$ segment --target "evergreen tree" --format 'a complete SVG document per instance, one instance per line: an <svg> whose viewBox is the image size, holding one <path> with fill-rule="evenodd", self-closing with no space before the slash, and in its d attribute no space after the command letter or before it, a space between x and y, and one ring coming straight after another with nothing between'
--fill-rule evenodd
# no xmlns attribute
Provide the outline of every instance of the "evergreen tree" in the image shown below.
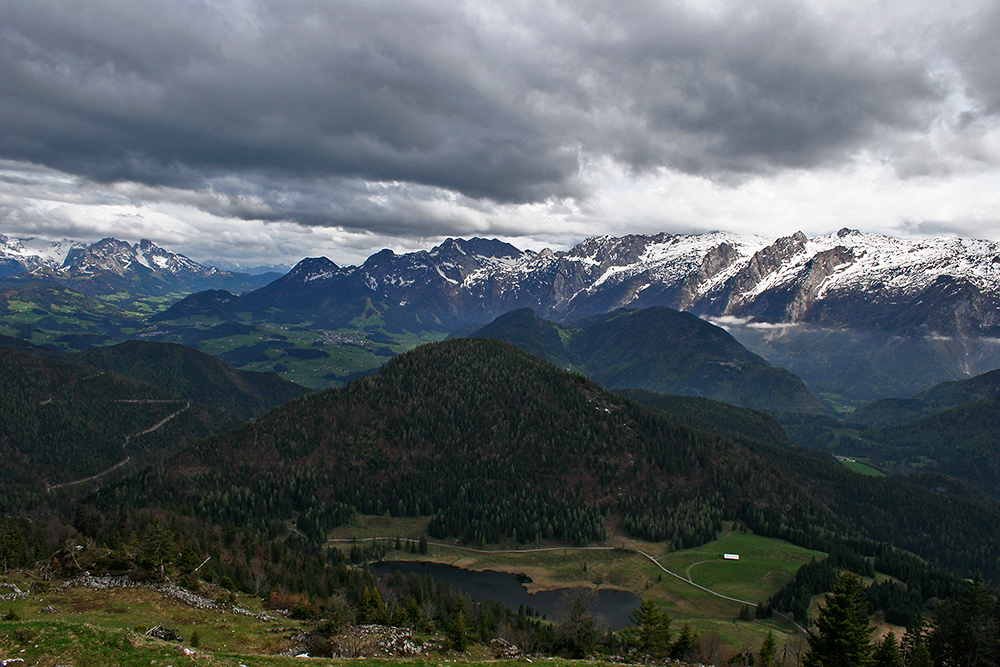
<svg viewBox="0 0 1000 667"><path fill-rule="evenodd" d="M777 651L776 640L773 631L769 630L763 641L759 650L757 665L759 667L773 667Z"/></svg>
<svg viewBox="0 0 1000 667"><path fill-rule="evenodd" d="M450 648L457 651L465 651L470 641L469 620L466 610L465 599L460 597L457 601L448 630L448 636Z"/></svg>
<svg viewBox="0 0 1000 667"><path fill-rule="evenodd" d="M816 621L816 632L809 635L807 651L802 660L802 667L865 667L870 664L872 646L868 643L872 631L868 622L867 604L860 579L852 573L842 571L835 580L832 594L827 596L826 603Z"/></svg>
<svg viewBox="0 0 1000 667"><path fill-rule="evenodd" d="M1000 652L997 614L1000 610L996 596L988 589L981 575L977 574L958 601L945 606L938 611L935 628L930 637L930 650L936 664L959 667L977 667L981 665L996 665L995 660Z"/></svg>
<svg viewBox="0 0 1000 667"><path fill-rule="evenodd" d="M878 642L872 655L871 663L872 667L903 667L902 655L895 634L891 631L883 637L882 642Z"/></svg>
<svg viewBox="0 0 1000 667"><path fill-rule="evenodd" d="M670 646L669 657L675 660L684 660L693 650L697 635L692 629L689 623L685 622L678 636Z"/></svg>
<svg viewBox="0 0 1000 667"><path fill-rule="evenodd" d="M918 613L912 617L906 628L906 632L900 644L900 649L903 665L907 667L933 667L933 661L929 649L926 631L926 622L922 614Z"/></svg>
<svg viewBox="0 0 1000 667"><path fill-rule="evenodd" d="M670 641L671 637L670 626L672 620L666 612L660 609L652 599L647 598L641 602L640 607L632 610L629 615L629 619L635 626L622 631L623 639L642 653L658 658L666 656L671 648Z"/></svg>

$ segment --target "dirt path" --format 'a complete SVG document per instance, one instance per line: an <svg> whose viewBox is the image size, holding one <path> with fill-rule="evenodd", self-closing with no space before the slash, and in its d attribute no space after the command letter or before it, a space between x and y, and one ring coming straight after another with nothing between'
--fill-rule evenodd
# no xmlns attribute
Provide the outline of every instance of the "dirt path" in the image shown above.
<svg viewBox="0 0 1000 667"><path fill-rule="evenodd" d="M661 564L654 558L642 550L634 549L635 552L644 556L663 571L679 580L717 597L754 607L758 607L757 603L743 600L722 594L695 583L688 578L683 577L669 570Z"/></svg>
<svg viewBox="0 0 1000 667"><path fill-rule="evenodd" d="M80 479L55 485L47 485L46 491L50 492L53 490L81 484L95 480L110 473L123 466L130 461L130 456L127 454L123 460L104 470L93 475ZM185 401L185 406L179 410L169 415L149 428L128 436L122 446L123 451L133 438L148 434L160 428L171 420L190 408L190 403ZM176 401L153 401L131 400L122 402L149 403L178 402Z"/></svg>
<svg viewBox="0 0 1000 667"><path fill-rule="evenodd" d="M706 560L693 563L686 568L685 574L688 580L689 581L693 581L691 575L691 570L694 566L709 562L711 562Z"/></svg>
<svg viewBox="0 0 1000 667"><path fill-rule="evenodd" d="M97 377L107 374L103 371L102 371L92 375L76 379L62 385L50 392L47 398L40 401L40 405L43 406L52 402L54 392L59 391L74 384Z"/></svg>

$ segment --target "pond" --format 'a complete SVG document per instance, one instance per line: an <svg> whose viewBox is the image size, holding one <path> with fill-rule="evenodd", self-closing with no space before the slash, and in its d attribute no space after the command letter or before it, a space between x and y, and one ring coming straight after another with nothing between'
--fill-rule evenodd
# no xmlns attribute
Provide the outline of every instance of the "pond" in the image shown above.
<svg viewBox="0 0 1000 667"><path fill-rule="evenodd" d="M444 564L420 561L384 561L371 566L372 572L378 576L395 572L427 575L450 584L468 594L472 599L480 602L490 600L498 602L515 611L521 606L530 607L550 620L556 620L560 609L564 609L568 600L581 588L565 588L529 593L523 584L531 581L527 576L495 571L472 571ZM599 589L587 611L596 617L602 617L611 629L620 629L631 624L627 615L642 602L638 595L630 592L610 589Z"/></svg>

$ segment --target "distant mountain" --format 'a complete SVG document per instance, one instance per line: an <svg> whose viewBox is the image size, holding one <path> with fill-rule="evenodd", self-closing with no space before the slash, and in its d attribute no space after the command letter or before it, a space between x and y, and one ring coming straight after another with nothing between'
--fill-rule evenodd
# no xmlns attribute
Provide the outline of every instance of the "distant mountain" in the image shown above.
<svg viewBox="0 0 1000 667"><path fill-rule="evenodd" d="M898 398L884 399L862 406L850 415L850 421L861 424L885 426L903 423L972 402L997 402L1000 398L1000 370L995 370L967 379L940 383L909 398Z"/></svg>
<svg viewBox="0 0 1000 667"><path fill-rule="evenodd" d="M125 496L140 504L162 502L199 507L203 517L254 526L293 521L301 533L317 540L352 513L432 516L428 531L435 536L459 536L474 544L545 539L582 544L603 539L605 519L640 538L666 541L676 547L699 544L713 536L723 520L740 521L755 532L827 549L840 538L889 541L961 572L999 572L992 536L1000 529L1000 513L981 505L888 480L860 477L826 457L819 458L793 448L735 439L692 429L499 341L463 339L425 345L390 361L380 372L347 385L302 397L241 428L197 443L170 461L109 490L103 503Z"/></svg>
<svg viewBox="0 0 1000 667"><path fill-rule="evenodd" d="M941 408L951 407L974 401L997 401L1000 397L1000 370L995 370L964 380L941 383L912 397L932 407Z"/></svg>
<svg viewBox="0 0 1000 667"><path fill-rule="evenodd" d="M818 417L786 414L780 415L780 420L792 440L801 445L813 447L846 457L864 457L884 471L901 474L930 473L949 476L990 495L995 503L1000 501L1000 450L997 446L997 434L1000 430L1000 371L993 371L966 380L942 383L911 398L882 399L863 406L839 420L830 416ZM934 482L933 487L960 487L960 484Z"/></svg>
<svg viewBox="0 0 1000 667"><path fill-rule="evenodd" d="M117 345L97 348L75 355L73 359L88 365L117 373L132 380L142 382L166 392L205 406L225 411L241 421L256 417L309 391L305 388L282 379L277 374L236 370L216 358L183 345L143 341L127 341Z"/></svg>
<svg viewBox="0 0 1000 667"><path fill-rule="evenodd" d="M590 238L564 253L522 251L501 241L481 239L449 239L431 250L399 255L385 249L358 266L316 269L317 259L305 260L310 266L293 268L293 273L308 273L310 280L298 284L313 293L324 286L333 293L352 275L378 299L439 318L441 326L488 320L515 308L530 307L543 317L562 321L628 307L663 305L709 317L725 317L767 323L798 323L904 332L923 331L950 334L1000 333L1000 246L992 242L949 238L909 241L844 229L810 239L800 232L772 242L760 237L720 233Z"/></svg>
<svg viewBox="0 0 1000 667"><path fill-rule="evenodd" d="M665 394L699 395L745 407L821 412L825 410L798 378L784 370L771 367L765 360L749 352L725 331L691 314L663 307L651 307L637 310L623 309L570 322L562 326L543 320L527 309L512 311L467 336L504 340L563 368L579 370L604 386L613 389L643 389Z"/></svg>
<svg viewBox="0 0 1000 667"><path fill-rule="evenodd" d="M17 277L27 280L42 280L60 283L86 295L95 296L126 292L132 295L157 295L175 292L192 292L215 288L243 291L260 287L266 279L227 272L199 264L180 254L166 250L145 239L133 244L113 238L106 238L93 244L53 244L49 249L30 249L19 239L0 237L0 277Z"/></svg>
<svg viewBox="0 0 1000 667"><path fill-rule="evenodd" d="M68 241L56 242L39 242L35 239L22 239L0 235L0 278L11 277L43 267L56 268L62 264L68 254L73 250L86 247L82 244Z"/></svg>
<svg viewBox="0 0 1000 667"><path fill-rule="evenodd" d="M485 338L504 341L566 370L575 370L585 374L589 374L579 357L568 349L564 334L568 339L570 329L561 327L557 324L538 317L531 309L525 308L512 311L497 318L492 322L481 328L470 327L466 330L454 333L452 337L475 338Z"/></svg>

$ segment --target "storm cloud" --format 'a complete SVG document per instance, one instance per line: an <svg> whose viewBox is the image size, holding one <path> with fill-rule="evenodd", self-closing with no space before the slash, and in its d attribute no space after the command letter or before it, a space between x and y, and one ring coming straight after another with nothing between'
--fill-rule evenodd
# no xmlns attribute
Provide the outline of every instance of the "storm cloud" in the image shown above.
<svg viewBox="0 0 1000 667"><path fill-rule="evenodd" d="M315 0L154 0L138 3L98 0L85 3L0 0L0 157L11 163L46 167L139 204L165 201L224 218L328 227L369 234L419 238L479 231L528 232L526 206L570 206L565 225L579 222L609 170L630 183L664 173L679 179L702 179L726 188L799 170L835 170L858 164L859 156L887 165L900 178L995 169L1000 87L997 41L1000 13L995 4L950 4L946 12L934 3L811 3L777 0L697 2L323 2Z"/></svg>

